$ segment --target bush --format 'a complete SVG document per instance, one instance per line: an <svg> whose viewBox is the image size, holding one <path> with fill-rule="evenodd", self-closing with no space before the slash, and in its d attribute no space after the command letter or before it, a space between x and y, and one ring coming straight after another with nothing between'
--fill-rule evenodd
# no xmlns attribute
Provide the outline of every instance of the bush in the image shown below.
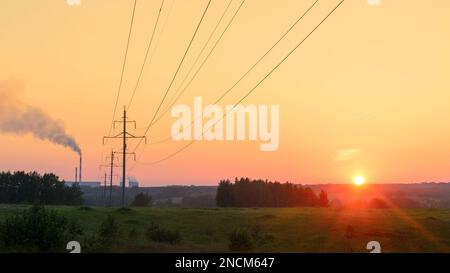
<svg viewBox="0 0 450 273"><path fill-rule="evenodd" d="M101 244L97 233L93 233L86 236L84 236L80 242L82 247L82 251L85 252L97 252L95 253L101 252L103 251L105 247L102 245Z"/></svg>
<svg viewBox="0 0 450 273"><path fill-rule="evenodd" d="M118 238L119 232L119 228L117 223L114 217L110 215L107 216L107 217L101 224L98 231L98 238L99 242L103 247L107 247L111 246L114 240Z"/></svg>
<svg viewBox="0 0 450 273"><path fill-rule="evenodd" d="M60 252L64 251L68 241L75 240L77 236L82 235L83 232L80 226L75 221L70 221L64 216L59 214L55 211L47 210L42 206L34 206L13 216L7 217L5 221L0 224L0 242L8 249L15 251L28 251L51 252Z"/></svg>
<svg viewBox="0 0 450 273"><path fill-rule="evenodd" d="M128 234L128 238L131 240L135 240L139 237L139 233L137 229L134 227L132 227L129 232Z"/></svg>
<svg viewBox="0 0 450 273"><path fill-rule="evenodd" d="M74 235L83 235L84 233L84 232L81 226L76 220L71 220L73 221L69 221L68 230L69 234Z"/></svg>
<svg viewBox="0 0 450 273"><path fill-rule="evenodd" d="M269 241L273 240L273 235L265 233L263 231L260 225L258 224L247 227L252 239L253 245L258 247L262 246L268 242Z"/></svg>
<svg viewBox="0 0 450 273"><path fill-rule="evenodd" d="M181 236L179 232L177 231L173 231L162 228L157 225L153 224L147 228L146 232L146 236L148 240L150 240L158 242L163 242L171 244L176 244L180 242L181 240Z"/></svg>
<svg viewBox="0 0 450 273"><path fill-rule="evenodd" d="M260 225L256 224L257 225L250 226L248 229L249 232L252 237L254 242L261 240L263 236L263 233Z"/></svg>
<svg viewBox="0 0 450 273"><path fill-rule="evenodd" d="M229 240L229 249L233 251L248 251L254 248L254 244L253 242L251 233L245 228L236 228L238 229L234 229L230 235Z"/></svg>
<svg viewBox="0 0 450 273"><path fill-rule="evenodd" d="M122 207L115 210L117 211L115 212L124 214L132 212L132 209L124 207Z"/></svg>
<svg viewBox="0 0 450 273"><path fill-rule="evenodd" d="M131 204L131 206L136 207L147 207L152 206L152 197L147 194L141 193L140 193L135 196L133 201Z"/></svg>

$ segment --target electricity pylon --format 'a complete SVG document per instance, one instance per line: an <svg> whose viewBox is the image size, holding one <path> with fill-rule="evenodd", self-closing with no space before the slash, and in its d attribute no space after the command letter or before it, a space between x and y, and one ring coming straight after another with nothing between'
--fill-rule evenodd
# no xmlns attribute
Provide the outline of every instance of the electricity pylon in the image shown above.
<svg viewBox="0 0 450 273"><path fill-rule="evenodd" d="M117 123L121 123L123 124L123 128L122 132L114 136L104 136L103 139L103 144L106 138L107 139L122 139L122 152L118 152L116 153L122 154L123 158L122 165L122 207L125 207L125 197L126 175L126 158L128 154L133 154L135 157L135 153L128 153L127 150L127 139L134 139L139 138L144 139L146 144L146 136L135 136L131 134L127 131L127 124L129 123L133 123L136 130L136 121L131 121L127 119L126 110L126 106L124 106L124 108L122 120L116 121L115 119L113 122L113 128L115 128L115 124Z"/></svg>
<svg viewBox="0 0 450 273"><path fill-rule="evenodd" d="M108 206L112 207L112 190L114 173L114 168L119 167L120 167L120 165L116 165L115 162L116 159L118 162L118 158L115 157L115 154L119 154L118 152L114 152L114 150L111 151L111 156L108 156L107 155L106 160L110 162L109 164L100 165L100 167L109 167L110 169L110 180L109 197L109 201ZM105 188L106 190L106 185Z"/></svg>

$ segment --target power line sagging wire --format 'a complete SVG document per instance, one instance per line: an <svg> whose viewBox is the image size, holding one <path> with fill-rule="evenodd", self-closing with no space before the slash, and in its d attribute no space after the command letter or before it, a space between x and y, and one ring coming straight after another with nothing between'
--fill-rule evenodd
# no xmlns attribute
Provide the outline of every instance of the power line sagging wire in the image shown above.
<svg viewBox="0 0 450 273"><path fill-rule="evenodd" d="M165 0L162 0L159 9L157 17L149 40L144 58L141 67L134 89L133 89L131 97L127 107L127 111L130 108L137 90L144 70L149 54L150 49L153 43L154 37L159 21L162 10Z"/></svg>
<svg viewBox="0 0 450 273"><path fill-rule="evenodd" d="M253 69L261 63L263 59L267 57L274 48L288 35L311 10L315 7L319 0L316 0L313 4L309 6L307 10L300 16L297 19L280 37L253 65L229 88L214 102L211 104L217 104L228 94L248 75L250 74ZM153 145L163 143L170 140L172 136L169 136L163 139L152 143ZM190 128L201 116L200 115L193 119L193 120L187 127L183 127L183 131ZM170 107L172 107L175 101Z"/></svg>
<svg viewBox="0 0 450 273"><path fill-rule="evenodd" d="M183 94L187 89L196 77L197 75L203 67L206 62L212 54L214 50L217 46L221 40L225 33L231 25L235 18L238 13L241 9L246 0L243 0L235 12L227 25L206 57L200 65L189 81L181 91L176 97L163 112L151 125L152 126L163 117L163 115L167 113L170 109ZM156 144L164 142L170 139L170 135L168 138L153 143L151 144Z"/></svg>
<svg viewBox="0 0 450 273"><path fill-rule="evenodd" d="M178 93L184 85L184 84L195 67L200 59L200 58L205 50L209 44L213 36L216 32L225 15L229 9L233 0L230 0L227 5L212 31L209 36L207 40L194 61L191 67L183 79L181 83L177 89L169 100L168 106L164 109L161 115L156 119L154 123L156 123L167 111L167 109L169 109L171 104ZM213 47L213 48L210 52L206 57L205 59L208 59L215 47ZM221 37L221 35L216 43L217 44L219 40L220 42ZM191 80L196 76L196 73L195 75ZM242 1L245 2L245 0Z"/></svg>
<svg viewBox="0 0 450 273"><path fill-rule="evenodd" d="M217 40L213 46L210 50L208 54L199 66L191 78L181 91L179 94L178 92L180 88L173 94L178 94L173 101L172 98L164 111L160 114L150 126L151 127L157 123L170 109L187 89L196 77L203 67L206 62L212 54L226 32L232 24L237 15L241 9L246 0L242 0L242 1L236 10ZM149 143L150 145L154 145L158 144L163 143L170 140L171 136L164 138L164 139ZM138 148L136 146L135 150Z"/></svg>
<svg viewBox="0 0 450 273"><path fill-rule="evenodd" d="M124 57L121 70L121 74L115 102L114 106L113 113L109 129L108 130L108 136L110 136L112 131L113 127L114 120L116 115L117 107L121 91L123 80L125 68L126 66L129 47L134 21L136 8L137 4L137 0L134 0L132 12L129 29L128 32L127 41L124 54ZM102 145L102 149L101 153L100 162L103 162L104 150L104 145Z"/></svg>
<svg viewBox="0 0 450 273"><path fill-rule="evenodd" d="M203 21L208 10L212 0L209 0L207 5L204 10L202 15L192 36L188 45L178 66L176 71L172 78L170 83L163 96L156 110L143 135L146 136L148 133L152 123L153 123L158 113L168 94L177 76L191 46L194 40ZM134 150L135 151L139 146L142 142L143 141L139 141L139 142Z"/></svg>
<svg viewBox="0 0 450 273"><path fill-rule="evenodd" d="M129 46L134 22L135 13L137 2L137 0L134 0L134 4L133 7L131 20L128 35L127 42L125 50L120 79L116 98L113 113L112 119L109 130L108 135L110 135L113 128L113 122L115 118L118 103L121 91L123 80L124 73L126 65L128 53Z"/></svg>
<svg viewBox="0 0 450 273"><path fill-rule="evenodd" d="M334 12L338 9L345 0L341 0L320 22L320 23L315 26L305 37L273 68L252 88L239 100L234 104L232 108L223 115L222 119L213 124L205 130L204 129L200 136L197 136L197 138L201 136L208 130L215 126L218 122L223 120L232 110L244 100L258 87L283 63L312 35ZM172 158L186 149L194 143L198 139L194 139L182 147L178 150L171 154L153 162L145 163L140 162L140 164L145 165L154 165L163 162Z"/></svg>

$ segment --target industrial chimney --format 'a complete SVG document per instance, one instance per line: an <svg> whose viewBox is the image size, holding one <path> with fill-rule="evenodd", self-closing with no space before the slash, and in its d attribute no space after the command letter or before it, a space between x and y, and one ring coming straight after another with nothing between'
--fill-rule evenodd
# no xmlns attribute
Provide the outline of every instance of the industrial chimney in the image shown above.
<svg viewBox="0 0 450 273"><path fill-rule="evenodd" d="M78 169L79 168L75 167L75 180L73 181L77 182L78 174Z"/></svg>
<svg viewBox="0 0 450 273"><path fill-rule="evenodd" d="M79 177L78 182L80 182L81 184L82 180L82 157L80 153L80 157L79 170Z"/></svg>

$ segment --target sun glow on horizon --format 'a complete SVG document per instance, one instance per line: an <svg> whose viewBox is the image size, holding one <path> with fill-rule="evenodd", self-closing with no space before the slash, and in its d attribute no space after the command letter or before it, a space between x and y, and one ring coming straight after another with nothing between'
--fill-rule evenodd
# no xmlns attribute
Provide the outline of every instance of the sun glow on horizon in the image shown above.
<svg viewBox="0 0 450 273"><path fill-rule="evenodd" d="M365 184L365 178L361 176L357 175L359 176L355 176L353 180L353 181L355 185L360 186L364 184Z"/></svg>

